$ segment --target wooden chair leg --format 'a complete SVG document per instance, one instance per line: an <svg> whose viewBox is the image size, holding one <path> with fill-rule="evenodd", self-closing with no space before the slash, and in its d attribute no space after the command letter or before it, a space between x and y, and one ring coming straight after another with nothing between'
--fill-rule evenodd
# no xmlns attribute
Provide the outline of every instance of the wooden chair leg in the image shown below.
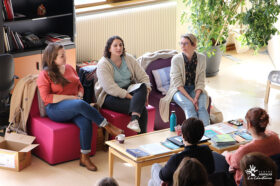
<svg viewBox="0 0 280 186"><path fill-rule="evenodd" d="M108 145L105 144L105 142L109 140L109 134L105 129L103 130L104 136L104 140L103 151L107 152L108 150Z"/></svg>
<svg viewBox="0 0 280 186"><path fill-rule="evenodd" d="M264 101L266 105L268 102L270 90L271 83L268 79L266 89L265 98Z"/></svg>

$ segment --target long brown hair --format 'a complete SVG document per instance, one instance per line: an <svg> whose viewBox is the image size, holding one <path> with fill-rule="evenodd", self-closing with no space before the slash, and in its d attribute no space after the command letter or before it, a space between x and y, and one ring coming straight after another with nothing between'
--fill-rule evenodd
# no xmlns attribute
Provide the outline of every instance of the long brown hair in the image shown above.
<svg viewBox="0 0 280 186"><path fill-rule="evenodd" d="M269 186L274 186L275 183L277 178L277 166L273 160L269 157L263 154L264 153L255 152L251 152L253 153L249 153L244 156L243 157L240 162L240 166L243 176L242 185L245 186L264 186L262 185ZM267 173L266 177L268 178L266 179L257 179L258 177L262 177L261 173ZM252 169L256 170L252 176L251 174L252 170L250 169Z"/></svg>
<svg viewBox="0 0 280 186"><path fill-rule="evenodd" d="M208 183L208 175L206 170L202 164L196 159L195 158L185 157L181 162L180 164L174 173L173 178L173 186L207 186L212 185Z"/></svg>
<svg viewBox="0 0 280 186"><path fill-rule="evenodd" d="M63 77L63 76L60 72L58 67L55 62L56 57L57 58L59 50L64 48L63 46L58 44L52 43L50 43L45 49L43 55L42 63L43 69L47 71L50 78L55 84L60 84L63 86L64 86L69 83L69 81Z"/></svg>

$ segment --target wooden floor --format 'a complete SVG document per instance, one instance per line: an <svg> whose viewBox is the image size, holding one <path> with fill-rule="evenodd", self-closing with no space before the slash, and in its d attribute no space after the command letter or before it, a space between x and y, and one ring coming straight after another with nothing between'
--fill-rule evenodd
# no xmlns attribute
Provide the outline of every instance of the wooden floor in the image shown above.
<svg viewBox="0 0 280 186"><path fill-rule="evenodd" d="M252 107L259 106L267 109L271 119L270 129L275 131L280 135L280 91L275 90L271 90L271 93L268 105L264 105L264 99L267 77L269 72L274 69L270 59L266 52L255 55L251 52L244 54L237 54L234 52L229 52L222 59L219 75L206 79L207 89L213 100L213 104L223 112L225 121L234 118L241 118L245 116L247 110ZM74 186L85 185L94 186L98 180L108 175L108 156L106 152L98 151L96 155L92 159L98 167L98 172L89 172L84 168L79 166L78 160L65 163L54 166L51 166L36 157L33 157L31 166L19 172L8 171L0 169L0 185L3 186L25 185L34 186ZM114 176L121 186L130 186L134 184L134 168L127 164L123 164L121 160L116 160L114 172ZM146 167L142 170L141 185L146 186L150 175L150 167Z"/></svg>

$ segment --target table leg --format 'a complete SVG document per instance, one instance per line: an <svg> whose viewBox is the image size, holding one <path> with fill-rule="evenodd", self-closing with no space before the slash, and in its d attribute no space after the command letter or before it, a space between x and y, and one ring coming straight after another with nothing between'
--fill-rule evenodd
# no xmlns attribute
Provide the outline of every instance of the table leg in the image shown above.
<svg viewBox="0 0 280 186"><path fill-rule="evenodd" d="M109 158L109 176L112 177L113 177L113 170L114 160L114 156L112 152L111 151L111 147L109 147L109 154L108 152Z"/></svg>
<svg viewBox="0 0 280 186"><path fill-rule="evenodd" d="M136 164L135 171L135 184L136 186L140 186L141 176L141 166L138 164Z"/></svg>

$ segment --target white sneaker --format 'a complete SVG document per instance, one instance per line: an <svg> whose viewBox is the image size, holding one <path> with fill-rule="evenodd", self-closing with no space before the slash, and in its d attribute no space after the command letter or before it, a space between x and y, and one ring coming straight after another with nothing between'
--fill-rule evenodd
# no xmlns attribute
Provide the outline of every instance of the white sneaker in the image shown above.
<svg viewBox="0 0 280 186"><path fill-rule="evenodd" d="M138 120L136 119L134 120L129 122L128 126L127 124L127 128L128 128L138 133L142 132L141 131L140 127L139 126Z"/></svg>

